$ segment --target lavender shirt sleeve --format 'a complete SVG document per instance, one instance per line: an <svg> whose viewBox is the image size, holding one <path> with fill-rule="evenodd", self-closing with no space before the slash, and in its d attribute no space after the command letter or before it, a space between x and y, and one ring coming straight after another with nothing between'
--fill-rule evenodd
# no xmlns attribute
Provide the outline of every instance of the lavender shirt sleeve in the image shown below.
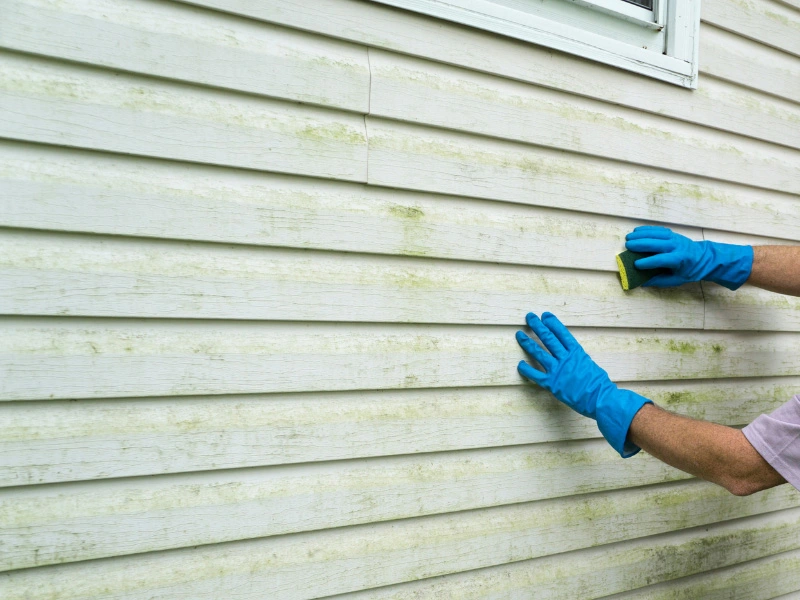
<svg viewBox="0 0 800 600"><path fill-rule="evenodd" d="M800 491L800 395L796 395L789 401L768 415L762 414L742 430L745 436L764 459L794 487Z"/></svg>

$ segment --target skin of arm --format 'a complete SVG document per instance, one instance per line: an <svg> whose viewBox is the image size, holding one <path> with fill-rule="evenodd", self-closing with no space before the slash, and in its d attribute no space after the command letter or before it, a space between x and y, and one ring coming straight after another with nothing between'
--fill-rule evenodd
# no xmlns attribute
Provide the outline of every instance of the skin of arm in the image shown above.
<svg viewBox="0 0 800 600"><path fill-rule="evenodd" d="M647 404L638 411L631 424L628 435L631 441L656 458L683 471L722 486L735 495L744 496L785 483L785 479L766 462L739 430L710 422L696 420L671 413L651 404Z"/></svg>
<svg viewBox="0 0 800 600"><path fill-rule="evenodd" d="M754 286L774 292L795 296L800 296L800 246L753 246L753 265L747 283Z"/></svg>

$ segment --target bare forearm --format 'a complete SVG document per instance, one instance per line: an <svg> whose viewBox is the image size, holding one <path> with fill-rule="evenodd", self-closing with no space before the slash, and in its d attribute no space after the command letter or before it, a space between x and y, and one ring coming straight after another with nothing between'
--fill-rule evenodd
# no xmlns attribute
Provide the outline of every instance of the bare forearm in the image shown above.
<svg viewBox="0 0 800 600"><path fill-rule="evenodd" d="M753 267L747 283L774 292L796 296L800 296L800 246L754 246Z"/></svg>
<svg viewBox="0 0 800 600"><path fill-rule="evenodd" d="M722 486L737 495L745 495L784 483L784 479L755 450L741 431L729 427L679 416L648 404L639 411L634 418L629 431L629 439L650 454L668 464L696 476Z"/></svg>

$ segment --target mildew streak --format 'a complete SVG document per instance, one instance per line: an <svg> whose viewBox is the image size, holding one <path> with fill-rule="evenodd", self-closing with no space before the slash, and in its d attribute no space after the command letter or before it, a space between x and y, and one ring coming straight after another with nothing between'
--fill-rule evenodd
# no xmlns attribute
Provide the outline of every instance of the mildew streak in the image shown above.
<svg viewBox="0 0 800 600"><path fill-rule="evenodd" d="M105 0L25 0L16 4L7 14L10 32L5 37L7 47L123 69L149 75L159 75L177 79L357 110L365 109L369 92L369 74L365 48L223 13L181 4L139 0L133 5ZM230 70L226 63L237 63L239 68ZM74 44L74 37L81 37L81 45Z"/></svg>

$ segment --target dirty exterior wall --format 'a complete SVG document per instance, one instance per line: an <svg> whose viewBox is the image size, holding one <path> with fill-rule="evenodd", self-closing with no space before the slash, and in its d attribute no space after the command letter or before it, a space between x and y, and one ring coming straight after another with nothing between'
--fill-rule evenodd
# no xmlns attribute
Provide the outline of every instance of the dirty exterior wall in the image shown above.
<svg viewBox="0 0 800 600"><path fill-rule="evenodd" d="M645 221L668 223L694 238L778 244L800 239L800 2L704 0L699 90L690 91L479 31L356 0L197 0L196 5L138 0L1 0L0 5L0 301L3 316L0 343L0 524L0 595L4 598L313 598L344 594L351 598L731 598L794 597L800 587L800 496L786 486L741 499L641 455L623 462L602 441L594 425L518 378L515 334L528 310L557 312L612 378L678 412L740 426L800 392L800 302L746 288L734 294L715 286L622 293L613 261L627 231Z"/></svg>

